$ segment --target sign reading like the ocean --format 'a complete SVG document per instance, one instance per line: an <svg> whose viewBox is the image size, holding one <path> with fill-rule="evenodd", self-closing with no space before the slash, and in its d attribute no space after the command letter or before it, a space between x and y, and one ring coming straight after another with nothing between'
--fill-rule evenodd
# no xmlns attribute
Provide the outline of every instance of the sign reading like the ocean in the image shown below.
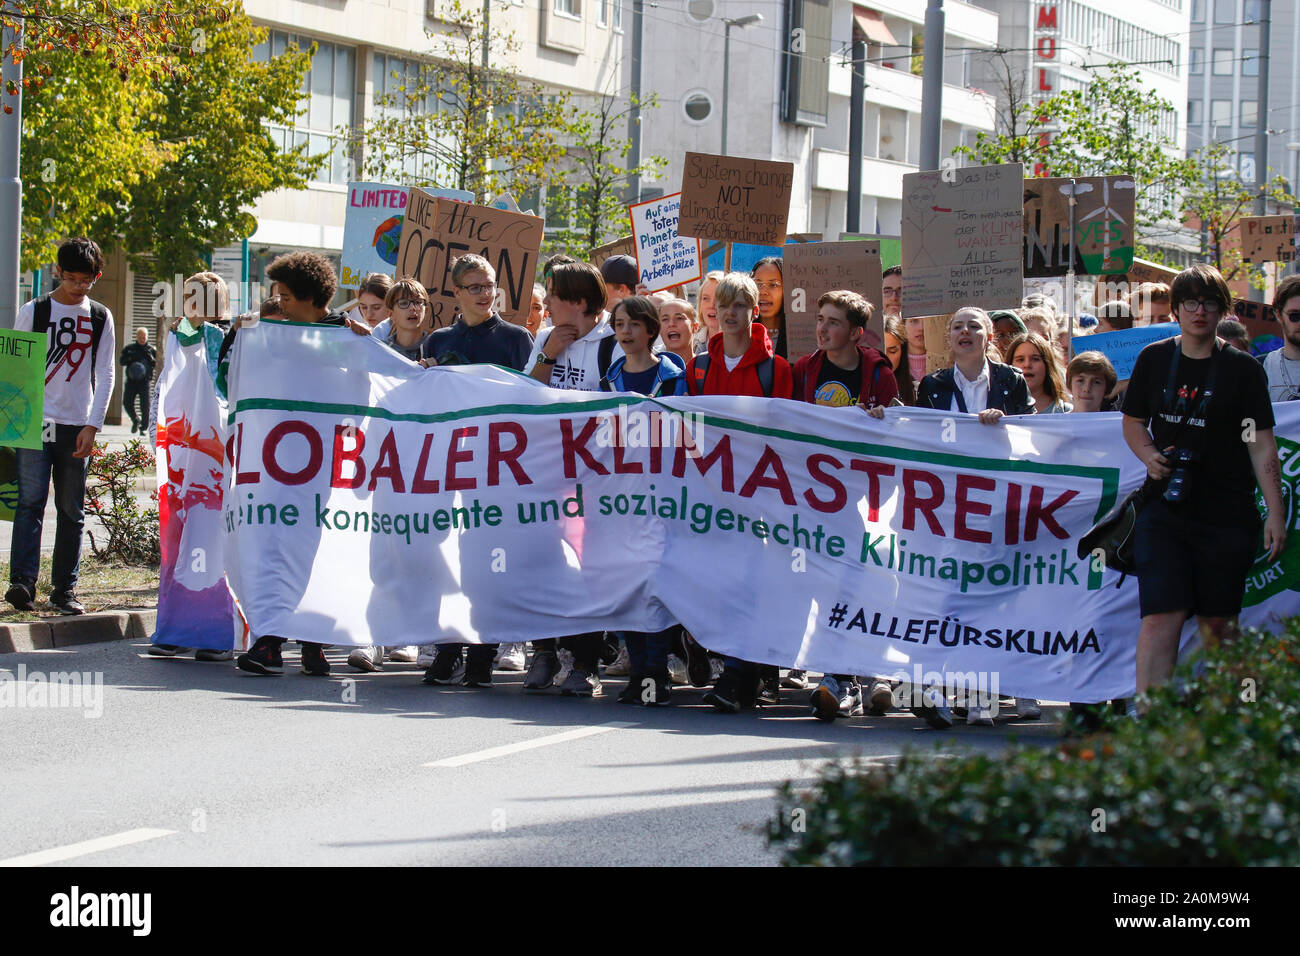
<svg viewBox="0 0 1300 956"><path fill-rule="evenodd" d="M783 279L785 284L786 332L789 338L789 355L811 354L817 347L816 329L819 306L818 301L822 294L835 290L847 290L859 293L873 305L873 314L858 344L883 351L882 272L879 243L875 240L789 244L783 247Z"/></svg>
<svg viewBox="0 0 1300 956"><path fill-rule="evenodd" d="M751 244L781 245L786 237L795 168L792 163L749 159L691 152L686 152L678 232L681 236Z"/></svg>
<svg viewBox="0 0 1300 956"><path fill-rule="evenodd" d="M43 397L47 336L38 333L0 329L0 445L38 450L42 448Z"/></svg>
<svg viewBox="0 0 1300 956"><path fill-rule="evenodd" d="M905 317L943 315L967 305L998 309L1021 300L1024 225L1022 167L1019 163L913 173L903 176L902 255L903 278L902 309Z"/></svg>
<svg viewBox="0 0 1300 956"><path fill-rule="evenodd" d="M702 276L700 239L680 237L677 230L681 203L681 194L677 193L628 206L635 241L634 254L638 264L639 280L652 293L697 280Z"/></svg>
<svg viewBox="0 0 1300 956"><path fill-rule="evenodd" d="M507 321L521 320L530 308L544 226L543 219L530 215L440 198L428 191L414 187L410 188L406 216L397 257L397 274L414 276L429 292L434 328L450 323L456 307L450 272L456 259L470 252L484 257L495 268L497 288L496 311Z"/></svg>
<svg viewBox="0 0 1300 956"><path fill-rule="evenodd" d="M1065 276L1072 254L1075 272L1084 275L1122 274L1132 266L1134 255L1134 223L1136 190L1133 178L1128 176L1066 178L1037 178L1024 180L1024 276L1029 277ZM1070 195L1075 199L1073 243L1070 234Z"/></svg>
<svg viewBox="0 0 1300 956"><path fill-rule="evenodd" d="M341 260L340 284L344 288L357 288L370 273L394 274L408 196L407 187L381 183L349 182ZM466 190L440 189L427 190L431 195L468 202L472 201L474 195Z"/></svg>
<svg viewBox="0 0 1300 956"><path fill-rule="evenodd" d="M1239 222L1242 261L1246 263L1280 262L1287 263L1294 261L1296 249L1294 243L1296 214L1285 214L1253 217L1242 217Z"/></svg>

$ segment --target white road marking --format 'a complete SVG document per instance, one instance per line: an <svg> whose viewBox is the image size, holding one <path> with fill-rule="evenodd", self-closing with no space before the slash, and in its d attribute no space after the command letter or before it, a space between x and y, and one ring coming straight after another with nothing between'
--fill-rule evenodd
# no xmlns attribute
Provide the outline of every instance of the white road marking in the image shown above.
<svg viewBox="0 0 1300 956"><path fill-rule="evenodd" d="M567 742L615 730L636 726L636 722L614 721L597 725L582 727L521 742L491 748L424 764L425 767L456 767L506 756L534 749Z"/></svg>
<svg viewBox="0 0 1300 956"><path fill-rule="evenodd" d="M176 831L160 829L140 828L73 844L0 860L0 867L30 867L59 862L94 853L174 834Z"/></svg>

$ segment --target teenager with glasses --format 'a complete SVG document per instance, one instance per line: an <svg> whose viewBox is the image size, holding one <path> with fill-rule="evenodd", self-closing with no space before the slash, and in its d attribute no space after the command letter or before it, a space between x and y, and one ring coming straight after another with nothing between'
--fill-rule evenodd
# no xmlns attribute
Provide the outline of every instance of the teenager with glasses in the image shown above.
<svg viewBox="0 0 1300 956"><path fill-rule="evenodd" d="M1178 274L1171 285L1171 305L1182 334L1144 347L1134 366L1123 406L1123 438L1147 470L1147 497L1134 531L1141 620L1137 649L1136 689L1140 694L1172 677L1184 622L1195 614L1203 643L1210 647L1233 636L1244 595L1247 574L1257 555L1261 520L1254 498L1257 484L1269 512L1263 523L1263 544L1272 561L1281 554L1286 536L1273 413L1264 368L1249 355L1225 346L1216 336L1217 321L1230 310L1232 298L1224 279L1214 267L1198 264Z"/></svg>
<svg viewBox="0 0 1300 956"><path fill-rule="evenodd" d="M1270 399L1275 402L1300 400L1300 275L1292 275L1283 280L1278 287L1273 304L1273 309L1282 328L1283 346L1267 354L1262 363L1267 377Z"/></svg>

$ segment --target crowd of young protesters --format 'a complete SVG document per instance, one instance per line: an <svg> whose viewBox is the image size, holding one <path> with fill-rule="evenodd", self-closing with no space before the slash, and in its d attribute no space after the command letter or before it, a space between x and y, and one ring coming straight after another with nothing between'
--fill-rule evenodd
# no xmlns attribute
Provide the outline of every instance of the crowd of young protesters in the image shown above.
<svg viewBox="0 0 1300 956"><path fill-rule="evenodd" d="M219 390L237 331L264 316L350 327L424 367L489 363L517 370L553 388L649 395L736 395L800 401L883 418L889 406L914 405L970 415L995 428L1008 416L1123 411L1123 436L1147 470L1152 502L1139 519L1137 557L1142 620L1138 634L1138 691L1170 678L1183 622L1195 615L1208 642L1231 635L1261 530L1265 549L1277 555L1285 539L1271 402L1300 399L1300 275L1281 282L1273 306L1283 330L1283 346L1259 362L1231 342L1245 332L1225 324L1233 300L1217 271L1202 265L1184 271L1168 286L1147 283L1070 324L1048 297L1031 296L1011 309L960 308L943 328L950 365L931 368L923 320L902 317L902 269L883 271L883 349L863 341L878 309L852 290L829 291L816 301L816 350L790 357L781 258L761 258L749 272L705 274L692 302L683 288L647 295L631 256L612 256L597 267L562 254L548 260L518 325L499 315L495 269L472 253L458 258L450 270L456 306L454 321L434 329L429 293L411 277L368 276L350 313L330 310L339 288L329 260L311 252L280 256L266 270L272 293L257 312L229 322L228 292L217 275L203 272L186 280L186 319L204 333L210 371ZM780 699L782 689L805 694L811 715L825 721L888 711L896 699L890 681L870 675L827 674L815 684L801 671L712 654L680 626L656 633L586 633L532 642L531 661L523 644L464 644L355 648L346 660L353 669L372 672L388 662L420 663L426 684L490 688L495 670L526 671L524 690L594 698L604 693L602 677L628 677L620 702L663 706L680 686L708 687L702 700L727 714ZM51 602L66 613L82 613L75 596L87 458L112 388L113 318L86 295L103 268L95 243L78 238L59 249L59 289L23 308L17 327L42 331L73 323L79 354L60 349L51 333L45 415L56 427L43 452L19 452L19 499L8 602L22 610L34 607L41 516L52 474L59 514ZM1072 336L1178 321L1181 334L1144 348L1127 383L1099 350L1069 355ZM951 703L943 688L928 688L913 709L934 727L950 727L959 703L969 724L992 724L997 701L979 698ZM283 637L258 634L237 666L258 675L281 673ZM302 672L320 677L331 672L324 645L302 641ZM1013 702L1018 719L1039 719L1039 702L1021 697ZM1255 422L1253 444L1237 437L1243 416ZM1180 498L1167 491L1172 475L1192 489ZM170 657L187 649L156 643L150 653ZM1258 485L1269 513L1262 519L1252 497ZM205 660L230 659L231 653L199 652ZM138 350L121 363L151 359Z"/></svg>

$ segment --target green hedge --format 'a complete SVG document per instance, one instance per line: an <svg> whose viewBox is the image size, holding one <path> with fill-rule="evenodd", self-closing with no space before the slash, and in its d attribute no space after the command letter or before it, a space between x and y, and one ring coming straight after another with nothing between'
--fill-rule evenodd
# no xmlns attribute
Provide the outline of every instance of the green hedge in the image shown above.
<svg viewBox="0 0 1300 956"><path fill-rule="evenodd" d="M891 765L868 767L856 760L829 764L809 791L786 784L779 793L777 814L769 826L769 845L780 850L785 865L1044 865L1089 866L1300 865L1300 617L1286 620L1280 636L1250 632L1231 645L1208 655L1200 677L1181 667L1183 693L1165 687L1151 694L1149 711L1140 721L1109 714L1101 732L1048 747L1015 744L999 754L939 758L913 749Z"/></svg>

